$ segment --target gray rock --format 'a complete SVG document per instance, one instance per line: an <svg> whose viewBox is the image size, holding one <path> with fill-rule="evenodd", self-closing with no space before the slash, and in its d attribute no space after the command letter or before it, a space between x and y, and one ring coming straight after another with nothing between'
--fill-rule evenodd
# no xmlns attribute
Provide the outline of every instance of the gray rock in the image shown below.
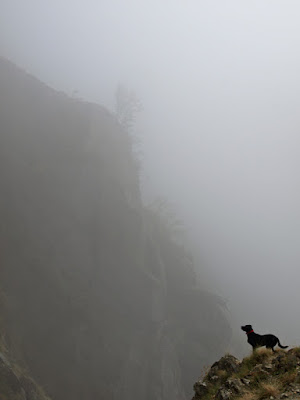
<svg viewBox="0 0 300 400"><path fill-rule="evenodd" d="M265 364L263 367L265 370L270 371L274 368L273 367L271 364Z"/></svg>
<svg viewBox="0 0 300 400"><path fill-rule="evenodd" d="M227 355L223 357L217 362L212 365L211 370L215 371L218 370L224 370L229 373L232 373L237 371L241 363L240 362L238 359L231 355Z"/></svg>
<svg viewBox="0 0 300 400"><path fill-rule="evenodd" d="M250 375L257 374L262 378L265 378L269 376L271 371L271 370L265 368L262 364L259 364L255 366L250 373Z"/></svg>
<svg viewBox="0 0 300 400"><path fill-rule="evenodd" d="M231 390L226 389L223 387L221 387L217 393L215 399L218 400L228 400L232 397L232 393Z"/></svg>
<svg viewBox="0 0 300 400"><path fill-rule="evenodd" d="M283 392L280 396L281 399L287 398L290 396L288 394L284 392L284 394Z"/></svg>
<svg viewBox="0 0 300 400"><path fill-rule="evenodd" d="M193 388L195 392L194 400L195 399L199 398L206 394L208 390L207 387L206 383L198 381L194 384Z"/></svg>
<svg viewBox="0 0 300 400"><path fill-rule="evenodd" d="M249 385L251 382L249 379L243 378L242 377L241 382L245 385Z"/></svg>
<svg viewBox="0 0 300 400"><path fill-rule="evenodd" d="M240 379L228 379L225 383L225 387L231 391L237 394L242 392L243 390L243 384Z"/></svg>

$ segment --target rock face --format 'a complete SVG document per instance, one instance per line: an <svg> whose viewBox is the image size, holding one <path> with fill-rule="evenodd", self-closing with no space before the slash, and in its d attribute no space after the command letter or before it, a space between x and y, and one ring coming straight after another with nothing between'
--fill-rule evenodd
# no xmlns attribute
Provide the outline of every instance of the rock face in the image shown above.
<svg viewBox="0 0 300 400"><path fill-rule="evenodd" d="M113 115L101 107L70 98L51 89L4 60L0 58L0 121L1 125L0 146L0 243L0 288L5 298L0 311L7 343L15 358L24 362L32 375L47 391L56 400L107 399L184 399L190 391L199 363L208 364L223 352L230 339L231 332L222 308L222 300L202 290L194 270L193 262L182 246L173 239L171 224L166 223L160 212L143 207L140 195L138 163L133 154L130 137L120 126ZM31 400L36 396L27 380L23 384Z"/></svg>
<svg viewBox="0 0 300 400"><path fill-rule="evenodd" d="M226 400L243 398L255 400L270 399L300 399L300 348L295 348L288 351L280 351L273 353L269 350L258 350L252 355L242 360L241 362L231 355L227 355L223 357L210 368L203 381L199 381L194 384L195 395L192 400L206 399L204 400Z"/></svg>
<svg viewBox="0 0 300 400"><path fill-rule="evenodd" d="M214 363L210 369L207 377L210 381L214 376L219 376L219 375L221 371L225 371L228 373L233 373L237 371L240 364L240 362L238 359L231 355L227 355L223 357L219 360L220 361Z"/></svg>
<svg viewBox="0 0 300 400"><path fill-rule="evenodd" d="M40 387L38 387L36 383L22 372L16 370L3 354L1 352L0 359L0 400L50 400L44 393Z"/></svg>

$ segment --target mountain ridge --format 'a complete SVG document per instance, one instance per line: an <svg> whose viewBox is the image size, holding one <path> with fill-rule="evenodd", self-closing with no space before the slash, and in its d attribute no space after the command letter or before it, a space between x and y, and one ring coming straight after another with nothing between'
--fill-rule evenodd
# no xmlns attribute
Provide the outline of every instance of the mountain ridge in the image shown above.
<svg viewBox="0 0 300 400"><path fill-rule="evenodd" d="M269 400L284 399L296 400L300 398L300 348L296 347L287 351L281 350L273 352L267 349L259 349L253 352L253 354L240 361L235 357L230 354L226 354L219 361L214 363L206 372L203 378L196 382L193 387L195 392L193 400L258 400L271 399Z"/></svg>

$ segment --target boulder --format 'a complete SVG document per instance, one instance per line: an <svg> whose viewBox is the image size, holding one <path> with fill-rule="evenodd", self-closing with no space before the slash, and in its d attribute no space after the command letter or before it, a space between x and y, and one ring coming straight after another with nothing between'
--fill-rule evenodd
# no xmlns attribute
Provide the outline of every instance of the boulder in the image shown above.
<svg viewBox="0 0 300 400"><path fill-rule="evenodd" d="M194 395L193 399L199 399L207 393L208 389L206 383L198 381L194 384L193 388L195 392L195 397Z"/></svg>
<svg viewBox="0 0 300 400"><path fill-rule="evenodd" d="M221 387L218 391L215 398L217 400L229 400L232 396L232 391L223 387Z"/></svg>
<svg viewBox="0 0 300 400"><path fill-rule="evenodd" d="M225 388L226 388L237 394L241 393L243 390L243 386L244 386L241 380L239 379L228 379L225 383Z"/></svg>
<svg viewBox="0 0 300 400"><path fill-rule="evenodd" d="M232 373L237 371L241 363L238 359L231 355L227 355L223 357L219 360L220 361L214 363L210 369L206 377L207 381L217 381L221 376L220 372L222 371L228 375L232 374Z"/></svg>

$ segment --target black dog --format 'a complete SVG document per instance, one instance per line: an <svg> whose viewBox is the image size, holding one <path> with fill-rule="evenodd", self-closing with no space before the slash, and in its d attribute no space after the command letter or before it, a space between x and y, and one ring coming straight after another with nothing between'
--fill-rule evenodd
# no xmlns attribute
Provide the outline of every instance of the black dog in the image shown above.
<svg viewBox="0 0 300 400"><path fill-rule="evenodd" d="M287 348L289 346L282 346L279 340L276 336L271 334L261 335L254 333L254 332L251 325L246 325L241 327L242 330L245 331L248 337L248 343L253 347L253 351L257 348L259 347L266 346L266 348L270 349L274 352L275 352L274 347L278 344L279 347L283 349Z"/></svg>

